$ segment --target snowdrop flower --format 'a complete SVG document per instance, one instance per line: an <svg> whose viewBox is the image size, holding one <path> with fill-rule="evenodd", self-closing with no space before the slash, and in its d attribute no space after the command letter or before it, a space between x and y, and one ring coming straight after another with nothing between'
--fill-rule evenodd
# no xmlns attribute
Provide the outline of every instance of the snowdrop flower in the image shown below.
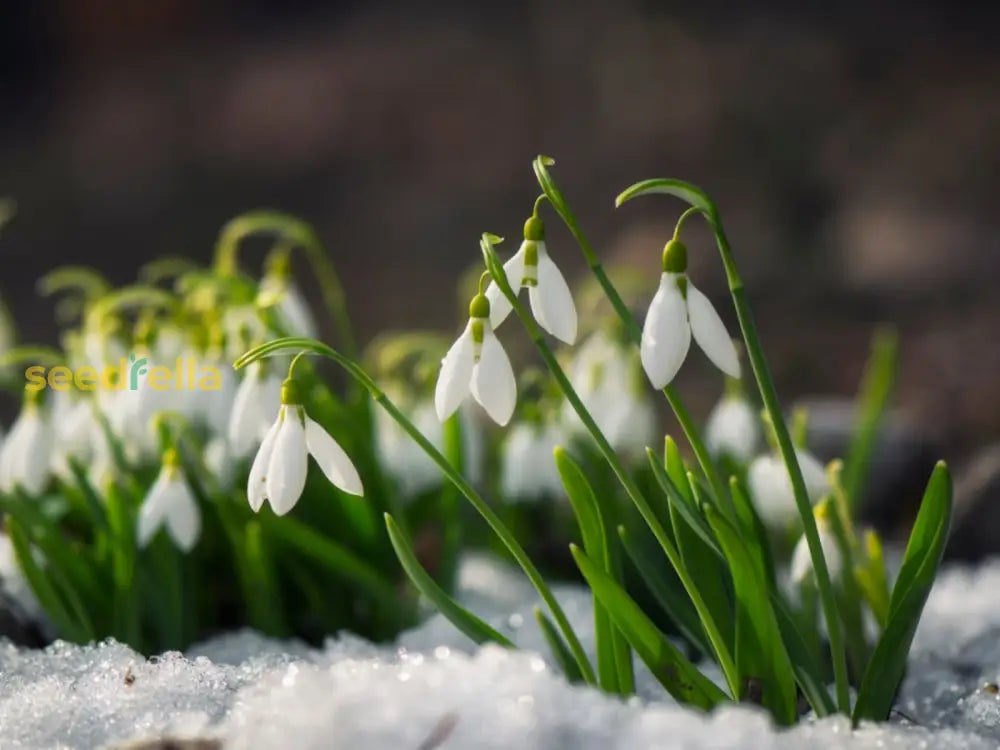
<svg viewBox="0 0 1000 750"><path fill-rule="evenodd" d="M439 419L443 422L457 410L470 392L491 418L501 426L506 425L512 416L516 402L516 384L511 364L490 323L491 302L480 293L471 301L467 326L443 358L435 392L435 407Z"/></svg>
<svg viewBox="0 0 1000 750"><path fill-rule="evenodd" d="M760 437L759 415L742 395L727 393L715 406L709 416L705 431L705 439L708 448L714 456L726 455L740 462L748 462L753 455Z"/></svg>
<svg viewBox="0 0 1000 750"><path fill-rule="evenodd" d="M140 509L137 525L137 543L140 548L146 547L161 526L165 526L170 537L180 550L188 552L193 548L200 534L201 518L199 509L191 491L183 476L179 456L176 450L170 449L164 455L161 471L145 498Z"/></svg>
<svg viewBox="0 0 1000 750"><path fill-rule="evenodd" d="M49 411L41 401L41 391L30 392L21 411L0 451L0 490L9 492L19 485L31 495L39 494L45 487L50 475L54 442Z"/></svg>
<svg viewBox="0 0 1000 750"><path fill-rule="evenodd" d="M218 372L220 380L218 389L194 391L192 400L198 416L215 435L223 436L227 434L230 419L239 383L235 371L220 349L214 349L206 356L204 366L214 368Z"/></svg>
<svg viewBox="0 0 1000 750"><path fill-rule="evenodd" d="M570 346L575 342L577 331L577 314L570 290L564 277L549 255L544 240L544 224L536 214L527 220L524 227L524 239L518 251L503 265L507 279L516 294L523 286L528 288L531 309L536 320L541 327ZM503 322L512 310L512 305L494 281L489 284L485 295L491 304L490 325L495 329Z"/></svg>
<svg viewBox="0 0 1000 750"><path fill-rule="evenodd" d="M843 562L838 543L827 514L833 511L824 505L816 509L816 519L821 548L832 581L836 581L842 573ZM808 580L815 581L813 562L804 533L799 540L793 552L791 564L791 580L797 585L801 585Z"/></svg>
<svg viewBox="0 0 1000 750"><path fill-rule="evenodd" d="M268 432L273 416L279 409L281 394L281 380L271 372L266 362L260 361L253 364L236 389L228 425L228 436L230 448L235 457L240 458L248 456L260 443Z"/></svg>
<svg viewBox="0 0 1000 750"><path fill-rule="evenodd" d="M275 307L279 319L288 334L312 338L317 336L317 327L307 302L292 280L289 258L287 251L277 251L268 261L268 269L260 285L257 301L261 307Z"/></svg>
<svg viewBox="0 0 1000 750"><path fill-rule="evenodd" d="M726 374L735 379L740 378L740 366L735 348L722 321L706 296L693 286L687 275L687 259L686 246L674 239L667 243L662 256L662 273L658 289L648 310L642 334L640 350L642 364L654 388L662 389L672 381L688 353L692 336L713 363Z"/></svg>
<svg viewBox="0 0 1000 750"><path fill-rule="evenodd" d="M555 423L539 424L520 422L512 427L501 449L501 486L504 499L509 502L538 499L544 497L563 496L564 489L553 455L554 448L566 440L559 428Z"/></svg>
<svg viewBox="0 0 1000 750"><path fill-rule="evenodd" d="M305 413L295 380L286 379L281 387L281 403L276 420L265 436L250 471L247 491L249 503L254 512L259 511L265 500L269 500L275 515L284 515L294 507L305 488L308 455L311 454L329 481L344 492L359 496L363 494L362 484L354 465L339 444L318 424Z"/></svg>
<svg viewBox="0 0 1000 750"><path fill-rule="evenodd" d="M798 513L791 481L784 463L779 455L768 454L759 456L751 463L748 472L748 483L757 511L765 525L777 528L786 526L798 517ZM829 492L829 482L823 466L812 454L803 449L797 449L796 454L810 502L814 504Z"/></svg>
<svg viewBox="0 0 1000 750"><path fill-rule="evenodd" d="M569 366L568 377L581 400L610 444L615 450L631 456L642 456L646 446L654 442L656 429L654 409L642 384L640 366L634 349L623 344L602 330L597 330L581 345ZM562 413L565 423L574 433L586 435L587 431L569 402L565 402Z"/></svg>
<svg viewBox="0 0 1000 750"><path fill-rule="evenodd" d="M64 478L71 476L69 465L71 459L86 461L91 457L95 441L101 439L100 426L94 414L94 404L90 399L75 397L66 391L58 391L55 395L52 410L52 422L55 432L55 445L52 466L53 473Z"/></svg>
<svg viewBox="0 0 1000 750"><path fill-rule="evenodd" d="M227 439L217 435L208 441L204 450L203 460L206 468L221 490L227 492L232 488L235 477L235 468Z"/></svg>

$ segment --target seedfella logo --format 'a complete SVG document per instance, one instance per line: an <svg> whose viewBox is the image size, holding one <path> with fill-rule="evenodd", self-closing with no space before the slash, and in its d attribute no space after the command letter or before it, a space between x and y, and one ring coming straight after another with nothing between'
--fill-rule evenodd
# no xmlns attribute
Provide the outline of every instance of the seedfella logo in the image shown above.
<svg viewBox="0 0 1000 750"><path fill-rule="evenodd" d="M150 366L147 358L131 354L128 359L121 359L117 365L109 365L100 369L87 365L72 369L66 366L56 366L49 369L39 365L29 367L25 372L27 391L38 391L48 388L57 391L65 391L74 388L81 391L108 390L138 390L143 382L150 388L157 391L176 390L198 390L202 391L221 390L223 377L216 366L202 364L192 357L175 359L173 368L161 365Z"/></svg>

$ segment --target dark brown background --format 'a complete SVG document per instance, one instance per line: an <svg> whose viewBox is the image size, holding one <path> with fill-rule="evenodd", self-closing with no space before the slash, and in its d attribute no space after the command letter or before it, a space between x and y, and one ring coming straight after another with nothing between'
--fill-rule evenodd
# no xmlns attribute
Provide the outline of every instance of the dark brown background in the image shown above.
<svg viewBox="0 0 1000 750"><path fill-rule="evenodd" d="M185 0L102 1L6 3L0 28L0 193L18 198L20 214L0 239L0 285L29 340L52 340L55 331L49 307L32 296L32 281L55 264L87 262L125 283L142 263L165 252L207 259L217 228L235 212L264 205L282 208L315 222L345 279L362 339L390 326L456 326L455 278L477 259L477 237L484 229L515 237L536 193L529 162L538 151L558 157L557 176L604 258L633 261L652 272L678 206L652 200L615 212L611 200L623 186L649 176L679 176L704 185L720 202L784 396L854 390L874 323L892 319L900 325L904 360L898 401L913 425L960 454L1000 433L1000 304L997 293L1000 168L1000 60L995 35L1000 13L941 3L839 3L836 12L801 3L756 4L620 2L346 3ZM722 272L706 237L692 233L693 274L698 285L722 302ZM680 385L704 411L718 391L703 362L685 368ZM568 236L550 221L552 253L575 274L583 269Z"/></svg>

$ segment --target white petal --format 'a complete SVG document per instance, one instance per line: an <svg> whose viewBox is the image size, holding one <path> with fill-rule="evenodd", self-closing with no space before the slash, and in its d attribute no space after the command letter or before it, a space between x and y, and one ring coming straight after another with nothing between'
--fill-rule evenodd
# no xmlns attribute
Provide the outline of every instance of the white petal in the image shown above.
<svg viewBox="0 0 1000 750"><path fill-rule="evenodd" d="M829 492L830 488L826 472L822 464L810 453L804 450L796 450L796 455L810 501L814 504Z"/></svg>
<svg viewBox="0 0 1000 750"><path fill-rule="evenodd" d="M258 512L267 496L266 489L266 477L274 447L275 441L281 424L280 420L276 420L269 430L261 444L251 468L248 480L247 495L250 506L254 512Z"/></svg>
<svg viewBox="0 0 1000 750"><path fill-rule="evenodd" d="M308 450L330 482L345 492L359 496L363 495L362 483L355 467L344 450L317 422L305 416L305 439Z"/></svg>
<svg viewBox="0 0 1000 750"><path fill-rule="evenodd" d="M538 285L529 288L529 297L535 318L543 328L557 338L570 345L575 342L577 331L577 313L568 284L560 271L546 251L542 242L538 245Z"/></svg>
<svg viewBox="0 0 1000 750"><path fill-rule="evenodd" d="M304 297L295 285L291 284L285 290L278 307L279 313L285 324L290 335L297 335L308 338L315 338L317 334L317 328L308 304Z"/></svg>
<svg viewBox="0 0 1000 750"><path fill-rule="evenodd" d="M237 387L229 420L228 431L228 437L235 456L242 457L248 454L253 448L253 434L255 430L255 411L257 407L255 401L257 393L259 373L256 369L249 371Z"/></svg>
<svg viewBox="0 0 1000 750"><path fill-rule="evenodd" d="M170 493L171 479L166 472L162 471L150 489L140 509L137 524L137 545L141 548L147 546L161 525L167 512Z"/></svg>
<svg viewBox="0 0 1000 750"><path fill-rule="evenodd" d="M468 393L474 364L474 342L472 336L472 321L470 320L463 332L453 344L443 359L435 390L435 406L438 417L443 422L455 412Z"/></svg>
<svg viewBox="0 0 1000 750"><path fill-rule="evenodd" d="M485 295L490 303L490 324L494 329L501 324L511 312L513 306L495 282L491 281L487 288ZM521 288L521 283L524 272L525 259L524 242L521 247L503 266L508 282L516 295Z"/></svg>
<svg viewBox="0 0 1000 750"><path fill-rule="evenodd" d="M753 454L760 435L759 416L745 399L734 397L723 397L713 409L706 424L705 439L707 446L714 455L725 455L742 462L748 461Z"/></svg>
<svg viewBox="0 0 1000 750"><path fill-rule="evenodd" d="M166 514L166 523L169 534L178 548L187 553L193 548L199 537L201 528L201 516L196 502L188 486L182 479L178 478L174 490L171 494Z"/></svg>
<svg viewBox="0 0 1000 750"><path fill-rule="evenodd" d="M831 580L837 581L842 571L842 557L835 537L823 522L819 522L818 527L821 550L826 563ZM805 535L803 534L796 545L793 553L791 565L791 579L799 585L814 574L814 567Z"/></svg>
<svg viewBox="0 0 1000 750"><path fill-rule="evenodd" d="M793 521L798 515L790 480L785 465L779 456L763 455L754 460L749 467L747 481L758 514L765 525L772 528L783 528Z"/></svg>
<svg viewBox="0 0 1000 750"><path fill-rule="evenodd" d="M707 297L688 281L687 288L687 305L691 330L695 340L713 363L726 374L733 378L739 378L741 370L736 350L723 322Z"/></svg>
<svg viewBox="0 0 1000 750"><path fill-rule="evenodd" d="M684 360L690 347L691 331L687 318L687 307L676 282L679 274L663 273L656 293L649 307L642 334L640 352L643 367L653 386L661 390L672 381Z"/></svg>
<svg viewBox="0 0 1000 750"><path fill-rule="evenodd" d="M308 456L303 425L298 406L283 406L282 410L284 417L276 435L273 450L265 477L267 497L276 515L284 515L294 507L303 492L306 480Z"/></svg>
<svg viewBox="0 0 1000 750"><path fill-rule="evenodd" d="M52 430L46 417L34 410L26 415L27 419L20 440L22 447L15 455L11 468L14 481L20 483L29 494L38 494L43 490L48 479L53 447Z"/></svg>
<svg viewBox="0 0 1000 750"><path fill-rule="evenodd" d="M502 346L491 330L487 328L484 332L484 338L480 359L473 369L471 387L473 395L495 422L502 426L507 424L513 413L516 402L516 383L510 362Z"/></svg>

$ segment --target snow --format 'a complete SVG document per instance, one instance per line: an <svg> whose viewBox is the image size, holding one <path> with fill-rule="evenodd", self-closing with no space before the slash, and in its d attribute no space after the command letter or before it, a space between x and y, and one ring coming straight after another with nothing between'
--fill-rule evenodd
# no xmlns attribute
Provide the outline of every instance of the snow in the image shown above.
<svg viewBox="0 0 1000 750"><path fill-rule="evenodd" d="M764 713L751 707L731 706L706 715L677 706L639 669L640 696L624 701L564 681L542 656L543 644L532 614L537 597L516 572L479 556L465 561L460 575L461 599L527 650L510 652L495 646L476 647L436 615L392 644L377 646L349 634L329 639L322 648L269 639L250 631L233 632L192 647L186 654L168 653L148 660L115 641L80 647L59 642L40 652L0 643L0 746L6 750L143 746L137 742L158 738L218 740L222 747L240 749L361 747L368 748L588 748L724 750L728 748L788 748L872 750L876 748L997 748L1000 736L1000 613L993 607L1000 580L1000 561L975 569L947 568L931 596L917 638L910 671L893 722L853 730L842 716L811 722L778 732ZM588 593L566 585L555 590L587 647L592 645Z"/></svg>

